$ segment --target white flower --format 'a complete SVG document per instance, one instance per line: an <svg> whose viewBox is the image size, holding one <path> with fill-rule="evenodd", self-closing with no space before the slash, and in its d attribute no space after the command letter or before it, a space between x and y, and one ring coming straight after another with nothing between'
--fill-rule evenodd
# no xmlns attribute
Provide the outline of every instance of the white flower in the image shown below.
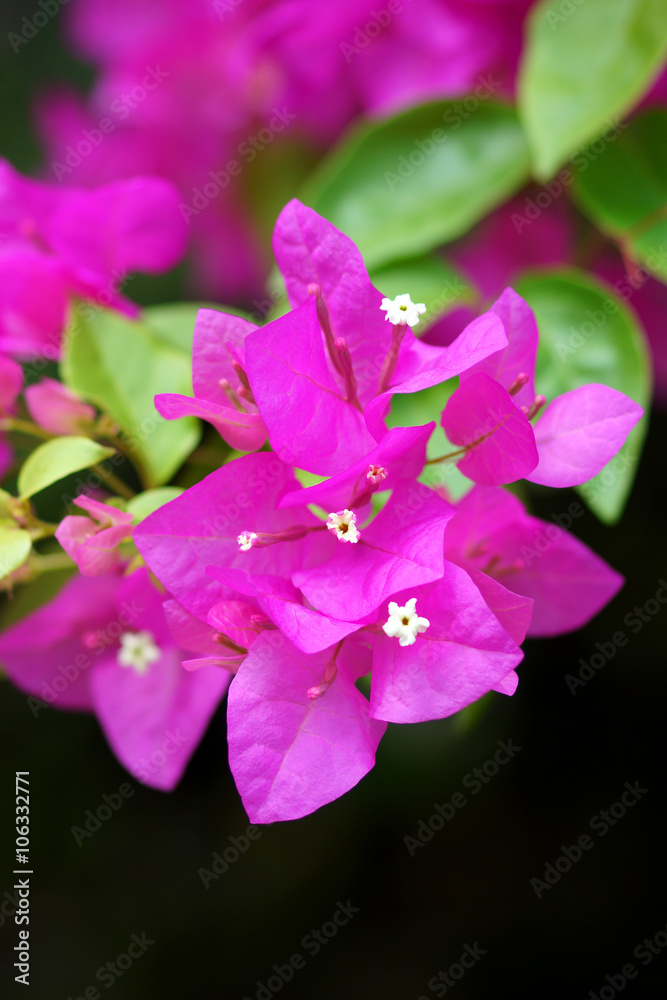
<svg viewBox="0 0 667 1000"><path fill-rule="evenodd" d="M148 629L137 632L126 632L120 635L120 641L121 647L117 655L117 663L123 667L133 668L138 674L143 675L148 672L150 665L160 659L162 655L161 650L155 643L153 634Z"/></svg>
<svg viewBox="0 0 667 1000"><path fill-rule="evenodd" d="M253 541L258 537L255 532L247 531L243 531L236 537L241 551L249 551L253 546Z"/></svg>
<svg viewBox="0 0 667 1000"><path fill-rule="evenodd" d="M423 633L430 625L429 620L418 616L416 612L416 598L410 598L404 607L399 607L395 601L388 604L389 617L387 621L382 627L386 635L390 637L397 637L401 646L411 645L415 642L418 633Z"/></svg>
<svg viewBox="0 0 667 1000"><path fill-rule="evenodd" d="M386 315L385 319L395 325L406 324L412 327L416 326L419 321L419 315L425 313L426 309L425 304L421 303L413 303L409 294L398 295L394 300L384 297L380 305L381 310L386 311Z"/></svg>
<svg viewBox="0 0 667 1000"><path fill-rule="evenodd" d="M341 511L329 514L327 519L326 526L328 530L336 534L338 539L345 542L357 543L360 537L360 533L356 526L357 517L355 512L346 509Z"/></svg>

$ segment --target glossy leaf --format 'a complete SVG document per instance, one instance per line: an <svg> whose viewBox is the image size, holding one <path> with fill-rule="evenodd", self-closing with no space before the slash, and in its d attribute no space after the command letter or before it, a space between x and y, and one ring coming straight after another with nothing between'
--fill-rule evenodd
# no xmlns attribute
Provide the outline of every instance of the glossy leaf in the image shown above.
<svg viewBox="0 0 667 1000"><path fill-rule="evenodd" d="M27 558L32 546L29 532L21 529L13 522L0 523L0 579L5 577L23 564Z"/></svg>
<svg viewBox="0 0 667 1000"><path fill-rule="evenodd" d="M528 275L516 284L516 289L534 309L540 333L535 390L550 400L563 393L590 383L602 383L624 393L645 409L649 405L651 392L650 369L645 340L634 316L611 288L583 273L573 270ZM621 515L633 481L647 428L645 416L632 431L620 452L601 472L578 490L596 515L608 523L614 523Z"/></svg>
<svg viewBox="0 0 667 1000"><path fill-rule="evenodd" d="M578 164L574 192L579 205L599 228L623 242L637 259L645 263L653 274L667 283L667 254L664 249L667 237L667 110L653 110L632 121L603 155L595 157L582 156Z"/></svg>
<svg viewBox="0 0 667 1000"><path fill-rule="evenodd" d="M204 308L217 310L249 319L248 315L235 307L217 305L205 302L180 302L164 305L151 306L143 310L141 318L153 332L166 343L191 355L195 320L200 309Z"/></svg>
<svg viewBox="0 0 667 1000"><path fill-rule="evenodd" d="M21 498L29 497L70 474L93 466L114 454L114 448L104 447L86 437L68 436L47 441L30 454L20 471L18 477L18 491Z"/></svg>
<svg viewBox="0 0 667 1000"><path fill-rule="evenodd" d="M528 22L527 41L519 84L519 107L532 152L536 174L544 180L550 176L582 146L607 130L611 124L634 106L649 87L659 70L667 49L667 3L663 0L585 0L576 4L564 4L562 0L545 0L534 7Z"/></svg>
<svg viewBox="0 0 667 1000"><path fill-rule="evenodd" d="M481 101L476 109L461 113L460 106L447 101L422 106L381 122L364 123L347 136L313 176L302 193L302 199L353 239L360 249L369 268L425 252L468 231L486 213L521 187L528 175L528 152L522 131L512 108Z"/></svg>
<svg viewBox="0 0 667 1000"><path fill-rule="evenodd" d="M197 422L189 418L172 422L165 421L155 410L153 399L157 392L177 392L187 394L191 393L190 354L166 343L163 335L155 334L145 322L135 321L107 310L86 310L75 317L73 333L66 344L63 371L64 380L80 397L94 403L113 418L122 430L143 471L146 486L153 487L168 481L197 443L199 432Z"/></svg>
<svg viewBox="0 0 667 1000"><path fill-rule="evenodd" d="M175 486L169 486L148 490L136 496L126 502L124 509L134 515L134 524L138 523L165 504L179 496L183 493L183 489Z"/></svg>

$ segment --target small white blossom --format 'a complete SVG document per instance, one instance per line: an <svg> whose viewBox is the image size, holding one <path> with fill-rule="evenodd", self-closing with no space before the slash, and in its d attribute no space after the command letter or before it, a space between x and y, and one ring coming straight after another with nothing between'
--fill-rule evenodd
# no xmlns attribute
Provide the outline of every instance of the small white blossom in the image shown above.
<svg viewBox="0 0 667 1000"><path fill-rule="evenodd" d="M236 537L241 551L249 551L253 546L253 541L258 537L255 532L247 531L243 531Z"/></svg>
<svg viewBox="0 0 667 1000"><path fill-rule="evenodd" d="M162 654L160 649L155 643L153 634L148 629L136 632L126 632L120 635L120 641L121 647L117 655L117 661L120 666L134 669L140 675L146 674L151 664L159 660Z"/></svg>
<svg viewBox="0 0 667 1000"><path fill-rule="evenodd" d="M389 617L387 621L382 627L386 635L390 637L397 637L401 646L411 645L415 642L418 633L423 633L430 625L429 620L418 616L416 612L416 598L412 598L407 601L406 606L399 607L395 601L388 604Z"/></svg>
<svg viewBox="0 0 667 1000"><path fill-rule="evenodd" d="M366 474L366 480L374 485L377 485L385 480L388 474L388 470L384 466L371 464L368 467Z"/></svg>
<svg viewBox="0 0 667 1000"><path fill-rule="evenodd" d="M329 514L327 519L326 526L328 530L336 534L338 539L345 542L357 543L360 537L360 533L356 526L357 518L355 512L347 509L341 511Z"/></svg>
<svg viewBox="0 0 667 1000"><path fill-rule="evenodd" d="M413 328L418 324L420 314L425 313L426 309L425 304L421 303L413 303L409 294L398 295L394 300L384 297L380 307L382 311L386 311L386 315L385 319L395 325L402 324L406 324Z"/></svg>

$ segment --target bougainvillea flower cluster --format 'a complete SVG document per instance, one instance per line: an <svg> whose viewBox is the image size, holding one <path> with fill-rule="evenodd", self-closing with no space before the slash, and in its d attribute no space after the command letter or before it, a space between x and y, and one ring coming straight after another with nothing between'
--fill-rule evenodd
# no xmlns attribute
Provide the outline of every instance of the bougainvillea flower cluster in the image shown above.
<svg viewBox="0 0 667 1000"><path fill-rule="evenodd" d="M540 521L500 485L524 478L553 487L580 483L598 472L617 451L642 413L638 405L605 385L589 385L547 402L534 391L537 325L529 306L511 288L446 346L424 343L415 333L425 308L406 292L391 300L372 285L355 244L312 210L294 200L282 211L274 233L274 251L287 288L290 311L262 327L215 310L201 309L194 329L193 397L159 394L155 405L169 419L193 414L208 419L229 445L243 453L134 524L132 514L86 496L76 501L89 516L67 515L56 535L81 571L55 601L5 633L0 652L14 682L38 699L55 684L63 657L72 657L131 594L142 608L59 703L64 707L94 708L119 758L137 774L165 721L188 732L182 751L147 782L171 788L226 687L230 766L252 822L293 819L309 813L351 789L374 765L376 748L388 725L446 718L491 691L513 694L525 636L551 636L582 626L616 594L622 577L558 524ZM429 424L389 428L392 397L440 385L458 375L459 386ZM455 462L471 485L456 504L440 480L423 476ZM439 419L453 451L428 459L427 445Z"/></svg>
<svg viewBox="0 0 667 1000"><path fill-rule="evenodd" d="M399 323L402 305L410 318L421 315L418 306L402 296L390 302L371 285L356 246L312 211L292 201L278 220L273 244L293 308L263 328L246 327L242 353L237 318L204 312L195 344L194 370L212 360L248 417L261 419L273 451L237 458L147 518L135 532L135 542L151 570L187 611L214 630L222 647L241 654L229 692L228 713L231 766L250 816L259 822L301 816L355 784L371 765L386 723L420 721L448 716L490 690L513 692L525 634L550 635L580 626L610 599L621 584L619 576L566 532L527 515L520 501L496 487L479 486L455 506L442 490L419 482L433 425L387 429L384 422L393 394L427 388L458 374L465 393L480 379L497 390L490 403L514 409L531 434L529 473L541 462L536 441L566 438L568 458L592 476L618 449L641 410L615 393L610 415L616 436L606 426L595 451L596 429L610 392L602 387L577 402L575 428L567 410L538 416L533 381L538 329L528 306L509 289L491 311L471 323L449 347L428 346L416 338L409 322ZM509 481L505 471L523 460L529 445L493 424L483 456L495 483ZM304 488L294 476L294 466L327 478ZM571 602L570 575L581 578L581 602ZM354 682L370 673L370 698L366 699ZM464 452L475 456L485 446L474 438ZM547 419L548 434L538 435L540 421ZM235 361L236 385L230 378L230 358Z"/></svg>

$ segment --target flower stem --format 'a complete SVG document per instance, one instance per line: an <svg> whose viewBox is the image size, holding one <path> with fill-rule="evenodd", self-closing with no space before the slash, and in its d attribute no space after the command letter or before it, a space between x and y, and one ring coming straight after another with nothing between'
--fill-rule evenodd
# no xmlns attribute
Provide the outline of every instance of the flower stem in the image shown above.
<svg viewBox="0 0 667 1000"><path fill-rule="evenodd" d="M112 488L119 495L127 499L131 499L137 494L118 477L113 473L100 464L95 464L91 468L106 481L106 485Z"/></svg>
<svg viewBox="0 0 667 1000"><path fill-rule="evenodd" d="M455 458L466 453L469 449L468 447L464 447L454 451L446 454L437 458L428 459L425 464L428 465L440 463L450 459Z"/></svg>

